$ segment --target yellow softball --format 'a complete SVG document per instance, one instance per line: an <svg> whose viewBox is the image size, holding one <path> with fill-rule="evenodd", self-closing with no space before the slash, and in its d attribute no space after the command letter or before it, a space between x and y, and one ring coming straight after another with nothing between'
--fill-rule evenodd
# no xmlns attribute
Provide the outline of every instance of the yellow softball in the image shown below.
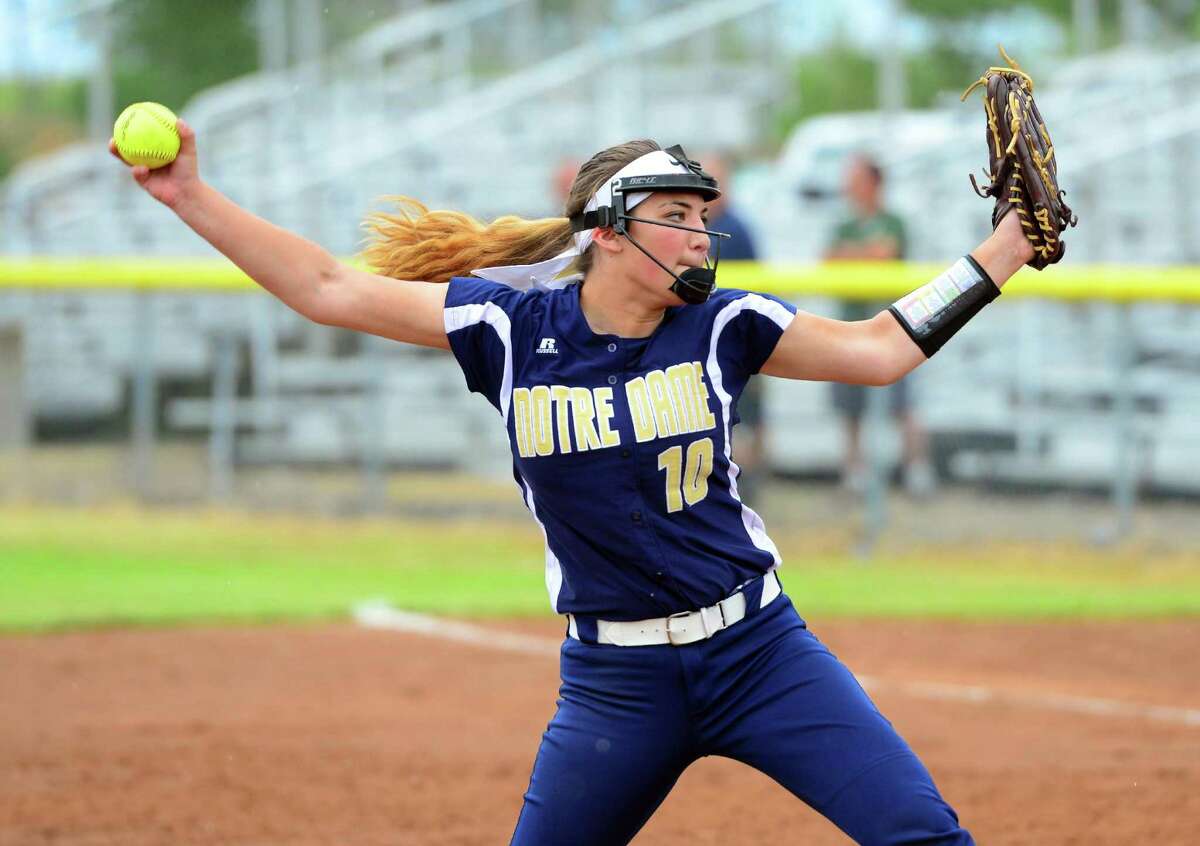
<svg viewBox="0 0 1200 846"><path fill-rule="evenodd" d="M170 164L177 156L180 146L180 139L176 125L177 117L171 110L160 104L152 102L139 102L128 106L120 115L114 124L113 136L117 150L125 161L133 165L145 165L152 169Z"/></svg>

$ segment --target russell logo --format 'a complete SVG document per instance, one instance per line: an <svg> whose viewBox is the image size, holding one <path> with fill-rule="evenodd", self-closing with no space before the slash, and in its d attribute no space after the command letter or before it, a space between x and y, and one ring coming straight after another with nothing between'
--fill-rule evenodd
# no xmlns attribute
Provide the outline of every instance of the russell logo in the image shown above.
<svg viewBox="0 0 1200 846"><path fill-rule="evenodd" d="M555 338L542 338L536 352L539 354L552 354L557 355L558 351Z"/></svg>

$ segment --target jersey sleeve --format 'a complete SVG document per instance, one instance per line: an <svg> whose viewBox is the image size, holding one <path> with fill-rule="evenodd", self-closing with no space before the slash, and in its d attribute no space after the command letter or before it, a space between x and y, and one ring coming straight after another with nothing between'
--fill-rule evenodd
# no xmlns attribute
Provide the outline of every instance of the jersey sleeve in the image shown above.
<svg viewBox="0 0 1200 846"><path fill-rule="evenodd" d="M741 291L739 296L724 306L718 314L714 326L716 337L716 350L723 367L730 376L736 376L738 382L743 384L752 375L757 374L770 357L783 333L791 323L797 310L795 305L772 295Z"/></svg>
<svg viewBox="0 0 1200 846"><path fill-rule="evenodd" d="M476 277L455 277L449 282L444 311L444 323L451 349L464 374L469 390L483 394L502 413L507 405L512 383L514 338L520 331L524 301L529 295L505 285Z"/></svg>

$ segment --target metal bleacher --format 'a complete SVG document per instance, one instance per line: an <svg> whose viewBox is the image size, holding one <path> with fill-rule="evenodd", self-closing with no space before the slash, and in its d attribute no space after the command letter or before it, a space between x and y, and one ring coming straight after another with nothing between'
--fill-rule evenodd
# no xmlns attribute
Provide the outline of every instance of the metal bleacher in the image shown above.
<svg viewBox="0 0 1200 846"><path fill-rule="evenodd" d="M383 194L400 193L481 216L554 214L549 189L554 166L628 137L648 136L705 149L758 144L786 82L776 53L781 0L647 0L597 8L586 28L532 0L453 0L417 8L378 25L322 62L239 79L200 94L181 111L197 131L205 178L247 208L345 255L355 252L363 235L358 223ZM242 352L249 389L236 403L238 456L245 461L348 461L381 444L386 462L447 465L471 455L504 456L503 438L486 403L466 395L453 362L442 354L348 336L308 323L265 296L209 295L64 293L0 296L0 318L24 324L34 411L41 416L102 416L119 410L138 355L145 350L144 320L153 318L155 371L162 378L206 378L223 343ZM921 416L947 449L943 469L959 477L1095 486L1112 476L1122 426L1132 426L1139 477L1159 489L1196 492L1200 483L1187 469L1200 462L1200 312L1192 306L1000 301L956 339L954 355L938 356L915 375ZM1189 188L1200 147L1200 106L1190 94L1200 80L1200 50L1148 51L1131 48L1035 69L1042 112L1050 117L1069 200L1085 224L1067 234L1068 262L1194 263L1200 246L1200 199ZM889 204L909 222L910 259L950 260L987 235L989 206L971 193L965 176L985 163L979 105L948 96L940 108L926 113L836 115L800 126L777 162L744 169L735 178L735 203L754 225L768 260L813 261L837 214L841 162L852 149L873 149L888 171ZM0 246L9 255L204 255L212 251L165 210L143 196L101 148L87 144L24 165L4 184ZM805 430L806 438L773 437L772 452L778 467L805 473L837 470L840 435L824 385L771 381L766 405L776 432ZM168 428L209 431L215 419L208 399L177 398L165 409ZM1123 378L1133 385L1132 406L1124 418L1117 386ZM809 298L802 307L832 314L831 301Z"/></svg>
<svg viewBox="0 0 1200 846"><path fill-rule="evenodd" d="M938 356L913 375L921 415L936 438L965 445L948 469L960 478L984 477L1025 483L1101 487L1110 481L1119 458L1121 427L1132 428L1135 470L1141 483L1162 491L1200 492L1200 483L1188 469L1200 461L1200 311L1185 305L1039 302L1000 300L955 340L953 355ZM1083 224L1066 232L1067 263L1195 264L1200 246L1200 199L1190 186L1200 158L1200 105L1192 93L1200 80L1200 50L1193 46L1167 51L1131 47L1035 71L1039 107L1050 123L1061 164L1060 181ZM966 175L987 165L978 91L967 105L951 94L933 113L832 116L800 129L770 178L749 184L758 190L748 207L766 210L759 222L775 255L813 260L841 210L835 194L846 154L859 149L872 151L885 167L889 205L906 220L910 259L948 262L988 235L990 205L972 193ZM776 456L781 465L811 465L815 457L783 447ZM1131 407L1123 418L1122 383L1130 383ZM831 303L811 302L814 310L831 309ZM824 450L826 465L837 459Z"/></svg>
<svg viewBox="0 0 1200 846"><path fill-rule="evenodd" d="M403 192L435 206L462 208L482 216L506 213L542 215L554 212L547 200L551 171L562 157L586 155L609 143L640 134L726 145L747 142L760 134L780 78L763 55L723 60L721 51L669 50L669 46L715 39L720 27L746 28L768 54L774 0L663 0L625 5L632 13L621 24L600 26L602 36L564 40L554 19L531 15L535 0L459 0L414 10L365 34L324 63L239 79L198 95L181 111L197 131L204 177L245 207L343 254L355 251L361 236L357 223L382 194ZM20 169L6 184L6 252L191 255L208 249L142 197L103 151L90 144L51 156ZM470 58L477 47L510 38L531 46L508 59L501 72L476 69ZM697 92L705 92L704 108L697 108Z"/></svg>
<svg viewBox="0 0 1200 846"><path fill-rule="evenodd" d="M362 236L358 223L384 193L405 193L436 207L454 207L485 217L508 213L539 216L557 213L549 199L552 171L562 159L585 156L607 143L637 135L737 146L760 136L781 81L771 55L777 0L645 0L596 11L590 30L539 11L535 0L455 0L415 9L380 24L322 63L243 78L204 92L181 110L196 132L204 178L245 207L342 255L355 252ZM273 301L247 309L223 296L55 294L53 307L18 298L6 305L25 323L33 382L44 386L34 401L35 413L87 417L113 413L120 405L139 348L137 301L149 300L151 316L179 319L154 326L157 373L211 374L218 345L231 343L246 351L253 394L238 402L239 454L244 460L351 461L381 434L388 461L435 465L463 460L463 440L503 439L486 404L465 394L453 362L438 353L347 339L306 323ZM103 150L87 144L23 166L3 186L3 247L10 255L206 255L210 248L139 191ZM214 420L207 400L180 397L165 409L168 427L205 430ZM722 46L731 33L759 45L755 56ZM382 433L363 423L365 406L387 414ZM50 371L76 374L69 385L41 377ZM710 92L697 109L697 91Z"/></svg>

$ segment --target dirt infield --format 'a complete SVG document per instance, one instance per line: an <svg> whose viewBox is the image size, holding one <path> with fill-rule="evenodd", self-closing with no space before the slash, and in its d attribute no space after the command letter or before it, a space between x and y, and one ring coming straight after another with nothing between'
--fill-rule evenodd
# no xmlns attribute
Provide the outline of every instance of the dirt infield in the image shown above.
<svg viewBox="0 0 1200 846"><path fill-rule="evenodd" d="M538 740L553 711L558 669L552 655L523 654L347 625L92 632L0 638L0 845L198 844L395 846L399 844L505 844L513 826ZM1195 844L1200 838L1200 725L1189 721L1200 706L1200 621L1036 625L887 622L810 621L815 631L856 671L871 681L874 698L927 762L944 792L982 844ZM846 843L841 833L769 780L732 761L705 759L689 770L636 844ZM1076 713L1097 698L1178 709L1164 712ZM557 638L561 626L550 620L507 628ZM985 686L999 697L961 696L963 685Z"/></svg>

